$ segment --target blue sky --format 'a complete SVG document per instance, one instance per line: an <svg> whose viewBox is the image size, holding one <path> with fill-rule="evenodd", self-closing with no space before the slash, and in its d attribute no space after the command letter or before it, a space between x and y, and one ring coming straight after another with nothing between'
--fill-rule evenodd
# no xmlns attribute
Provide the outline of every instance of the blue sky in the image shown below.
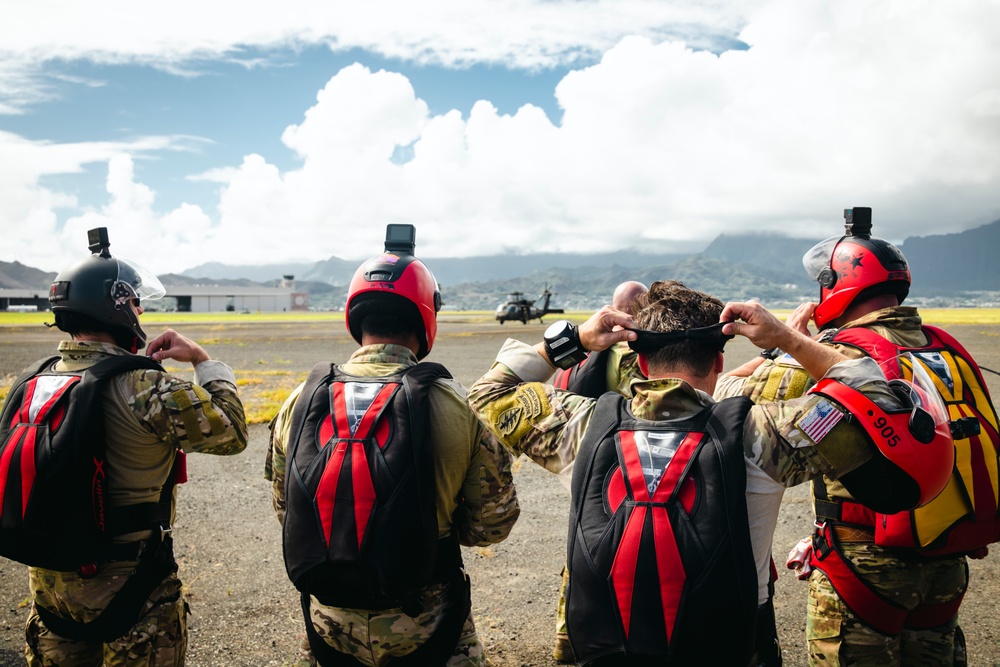
<svg viewBox="0 0 1000 667"><path fill-rule="evenodd" d="M338 70L360 61L370 68L404 72L434 116L455 109L467 114L477 100L489 100L501 114L514 114L524 103L539 106L556 123L561 115L554 93L555 86L570 69L563 65L530 71L480 64L457 68L388 59L356 48L339 54L322 45L300 48L242 49L239 59L260 64L252 66L228 60L193 60L185 65L189 71L184 77L146 64L107 65L83 60L48 65L45 72L52 98L32 106L28 113L0 116L0 128L36 141L85 142L94 138L127 140L144 134L177 135L179 150L168 156L151 155L135 162L136 180L156 184L157 206L166 211L186 202L212 208L215 184L184 181L184 177L219 165L238 164L246 153L258 152L284 171L301 163L281 141L283 128L302 120L303 111L316 102L316 94ZM104 185L108 165L95 162L83 174L55 175L48 180L53 186L74 192L83 205L98 206L108 197Z"/></svg>
<svg viewBox="0 0 1000 667"><path fill-rule="evenodd" d="M210 260L233 264L363 258L379 250L385 223L416 223L419 253L428 257L520 252L699 249L720 233L752 230L821 238L840 232L843 207L872 205L876 233L896 241L915 235L958 231L1000 219L1000 4L980 1L800 0L556 0L344 3L297 0L281 3L178 2L154 6L115 0L84 4L53 0L19 3L6 3L0 39L0 258L54 271L82 255L86 228L108 226L115 251L158 272L179 271Z"/></svg>

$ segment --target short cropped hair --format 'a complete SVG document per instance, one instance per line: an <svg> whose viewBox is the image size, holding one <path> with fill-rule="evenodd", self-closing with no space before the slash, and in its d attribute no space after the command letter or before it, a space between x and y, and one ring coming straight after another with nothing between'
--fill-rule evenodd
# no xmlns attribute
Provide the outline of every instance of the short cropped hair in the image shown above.
<svg viewBox="0 0 1000 667"><path fill-rule="evenodd" d="M370 298L358 300L352 308L350 316L352 320L360 321L361 334L387 339L406 340L412 335L419 341L423 339L424 333L423 323L415 304L404 298L393 294L371 293Z"/></svg>
<svg viewBox="0 0 1000 667"><path fill-rule="evenodd" d="M663 332L679 331L710 326L718 323L723 309L723 302L709 295L689 288L676 280L655 281L646 293L638 298L635 304L636 312L634 318L639 328ZM713 367L719 347L716 343L688 340L665 346L646 355L649 365L659 370L670 371L684 369L700 377L706 377Z"/></svg>
<svg viewBox="0 0 1000 667"><path fill-rule="evenodd" d="M134 332L124 327L118 326L110 326L86 314L74 311L58 311L54 313L55 322L54 326L75 338L82 335L93 334L110 334L117 345L127 350L131 349L135 336Z"/></svg>

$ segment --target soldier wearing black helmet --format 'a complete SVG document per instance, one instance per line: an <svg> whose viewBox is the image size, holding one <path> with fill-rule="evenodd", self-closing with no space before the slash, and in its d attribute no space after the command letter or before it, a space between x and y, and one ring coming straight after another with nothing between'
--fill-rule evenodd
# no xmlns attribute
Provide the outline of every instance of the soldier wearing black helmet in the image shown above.
<svg viewBox="0 0 1000 667"><path fill-rule="evenodd" d="M441 300L436 281L424 263L414 256L415 232L411 225L388 225L385 252L360 265L350 285L346 305L346 327L361 346L344 365L318 363L305 383L292 392L273 422L265 476L273 481L273 504L282 526L286 570L300 593L311 657L321 665L486 665L486 659L472 618L469 582L464 573L460 546L489 545L506 539L519 514L509 455L477 420L465 401L465 391L439 363L421 362L433 349Z"/></svg>
<svg viewBox="0 0 1000 667"><path fill-rule="evenodd" d="M27 665L182 665L186 648L188 609L176 571L170 539L174 510L173 485L185 481L184 453L192 452L228 455L244 450L248 433L232 370L188 338L169 330L148 342L139 321L143 301L164 295L159 279L135 264L111 255L105 228L90 230L90 257L58 273L49 295L56 326L72 338L59 344L59 356L39 362L15 384L5 404L0 443L5 461L19 460L20 478L14 477L14 467L4 467L0 488L17 488L30 499L18 526L5 514L1 542L10 556L28 564L32 606L26 627ZM166 373L157 362L170 359L194 365L195 383ZM33 465L24 448L28 441L37 447ZM64 468L56 463L76 456L76 465ZM146 346L148 358L134 354ZM23 406L16 419L10 415Z"/></svg>

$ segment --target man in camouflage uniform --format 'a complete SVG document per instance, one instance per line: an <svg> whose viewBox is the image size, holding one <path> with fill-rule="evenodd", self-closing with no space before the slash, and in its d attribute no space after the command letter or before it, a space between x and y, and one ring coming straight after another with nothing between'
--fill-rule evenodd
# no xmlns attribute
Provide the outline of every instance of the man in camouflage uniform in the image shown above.
<svg viewBox="0 0 1000 667"><path fill-rule="evenodd" d="M876 448L860 436L860 427L842 418L827 432L810 437L801 426L826 399L815 395L786 403L753 406L743 427L748 516L757 578L758 604L767 603L771 543L783 489L825 474L842 479L861 469L886 468ZM731 304L724 309L719 301L673 281L657 282L639 302L635 319L606 306L579 328L578 344L588 350L601 350L617 342L637 339L633 327L665 331L685 331L739 318L744 321L725 325L725 334L743 334L762 347L780 341L794 349L795 356L817 376L832 378L855 388L877 401L898 405L874 363L852 361L779 323L757 303ZM542 384L554 371L547 345L531 346L509 339L503 346L492 369L470 388L469 402L502 443L516 454L524 453L551 472L559 472L574 461L593 414L597 401ZM635 417L653 421L695 414L713 403L711 396L724 361L720 347L698 341L670 344L654 354L667 354L668 363L648 361L648 380L633 381L630 408Z"/></svg>
<svg viewBox="0 0 1000 667"><path fill-rule="evenodd" d="M520 514L511 472L511 457L478 421L466 402L464 387L451 379L436 379L429 389L428 441L433 457L438 535L442 541L454 532L462 546L483 546L504 541ZM383 378L418 364L432 347L436 330L436 313L441 301L433 277L423 263L407 255L389 254L374 257L359 268L350 286L346 310L349 329L361 346L340 369L352 376ZM378 667L407 656L425 644L440 626L450 596L464 594L448 583L433 583L422 588L422 612L407 614L401 605L379 609L344 608L322 604L314 595L309 597L309 619L318 637L336 652L353 657L356 664ZM273 481L272 498L278 520L286 524L286 473L292 417L303 386L292 392L273 422L264 476ZM453 666L486 666L487 662L470 610L446 665ZM303 657L302 664L315 664L319 657L315 649ZM372 271L380 276L378 282L365 279Z"/></svg>
<svg viewBox="0 0 1000 667"><path fill-rule="evenodd" d="M817 337L824 344L842 330L863 327L902 347L920 348L928 343L916 308L900 306L909 291L910 277L903 253L884 240L867 236L870 226L855 237L848 209L848 235L824 240L802 258L810 277L823 285L821 302L800 305L788 322L807 336L810 317L823 329ZM810 571L806 635L811 666L885 666L900 665L935 667L965 664L965 646L957 614L938 627L917 629L906 626L900 634L885 634L870 626L844 602L824 573L815 568ZM839 525L839 550L863 582L882 597L912 611L923 605L947 604L960 599L968 586L968 568L965 555L924 559L905 550L881 547L874 544L874 530ZM722 379L715 398L743 395L758 403L797 398L815 384L814 378L796 362L776 348L740 367ZM821 487L829 502L851 501L856 499L835 479L825 475L814 490ZM867 356L859 347L828 342L830 348L853 359ZM836 263L845 265L835 271L831 267Z"/></svg>
<svg viewBox="0 0 1000 667"><path fill-rule="evenodd" d="M158 502L162 489L183 474L183 452L229 455L243 451L247 442L247 428L232 369L213 359L198 344L170 329L149 342L146 353L156 361L171 359L194 365L194 383L158 370L132 370L113 378L102 400L107 440L108 514L125 507ZM132 628L114 641L73 639L57 635L40 617L39 606L60 618L85 624L97 618L135 572L139 563L134 556L99 563L95 573L64 572L35 567L28 568L32 603L26 627L26 660L30 667L152 666L183 666L187 640L186 619L188 609L174 563L171 573L151 592ZM139 300L158 298L165 292L157 279L140 268L110 256L105 245L103 252L57 274L50 297L57 327L70 334L72 340L59 343L56 372L79 372L110 356L133 354L146 343L138 318L144 312ZM159 527L113 536L115 545L139 544L169 549L169 541L161 543L161 534L169 534L169 523ZM175 510L171 495L170 518Z"/></svg>
<svg viewBox="0 0 1000 667"><path fill-rule="evenodd" d="M558 371L553 382L555 386L579 394L597 398L602 394L609 391L617 392L627 398L631 397L631 382L635 379L645 379L638 367L637 355L624 340L600 353L604 368L582 370L582 363L575 368ZM561 582L557 605L555 642L552 657L558 662L573 662L574 658L567 631L565 618L566 592L568 581L568 571L564 565L561 574ZM614 291L611 304L613 309L631 314L633 303L647 291L647 287L639 281L626 281L618 285ZM571 469L566 469L559 478L568 485ZM598 373L600 377L592 379L584 379L588 373Z"/></svg>

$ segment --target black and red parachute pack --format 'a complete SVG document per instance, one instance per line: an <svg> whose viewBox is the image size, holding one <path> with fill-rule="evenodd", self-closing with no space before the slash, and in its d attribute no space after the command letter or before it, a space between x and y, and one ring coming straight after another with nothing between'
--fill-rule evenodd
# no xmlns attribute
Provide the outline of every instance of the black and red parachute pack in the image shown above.
<svg viewBox="0 0 1000 667"><path fill-rule="evenodd" d="M86 572L106 559L111 536L122 532L121 517L110 514L105 506L109 482L105 468L105 426L101 398L109 379L136 368L162 370L162 366L145 356L110 356L84 371L58 373L52 370L59 357L46 358L29 367L14 384L4 403L0 424L0 555L30 565L54 570ZM158 503L128 508L151 516L157 512Z"/></svg>
<svg viewBox="0 0 1000 667"><path fill-rule="evenodd" d="M641 420L630 414L627 400L613 393L600 397L579 451L574 468L568 544L569 583L566 620L573 650L580 664L615 655L654 660L658 664L746 665L753 653L758 586L747 515L745 461L742 442L743 424L753 404L746 398L727 399L686 418L660 422Z"/></svg>
<svg viewBox="0 0 1000 667"><path fill-rule="evenodd" d="M334 364L322 363L313 368L293 411L287 455L286 512L283 524L283 550L287 574L298 589L331 606L374 609L396 606L430 583L442 582L453 576L462 561L456 537L439 540L433 460L428 441L428 394L435 379L452 377L441 364L423 362L389 377L363 377L346 374Z"/></svg>

